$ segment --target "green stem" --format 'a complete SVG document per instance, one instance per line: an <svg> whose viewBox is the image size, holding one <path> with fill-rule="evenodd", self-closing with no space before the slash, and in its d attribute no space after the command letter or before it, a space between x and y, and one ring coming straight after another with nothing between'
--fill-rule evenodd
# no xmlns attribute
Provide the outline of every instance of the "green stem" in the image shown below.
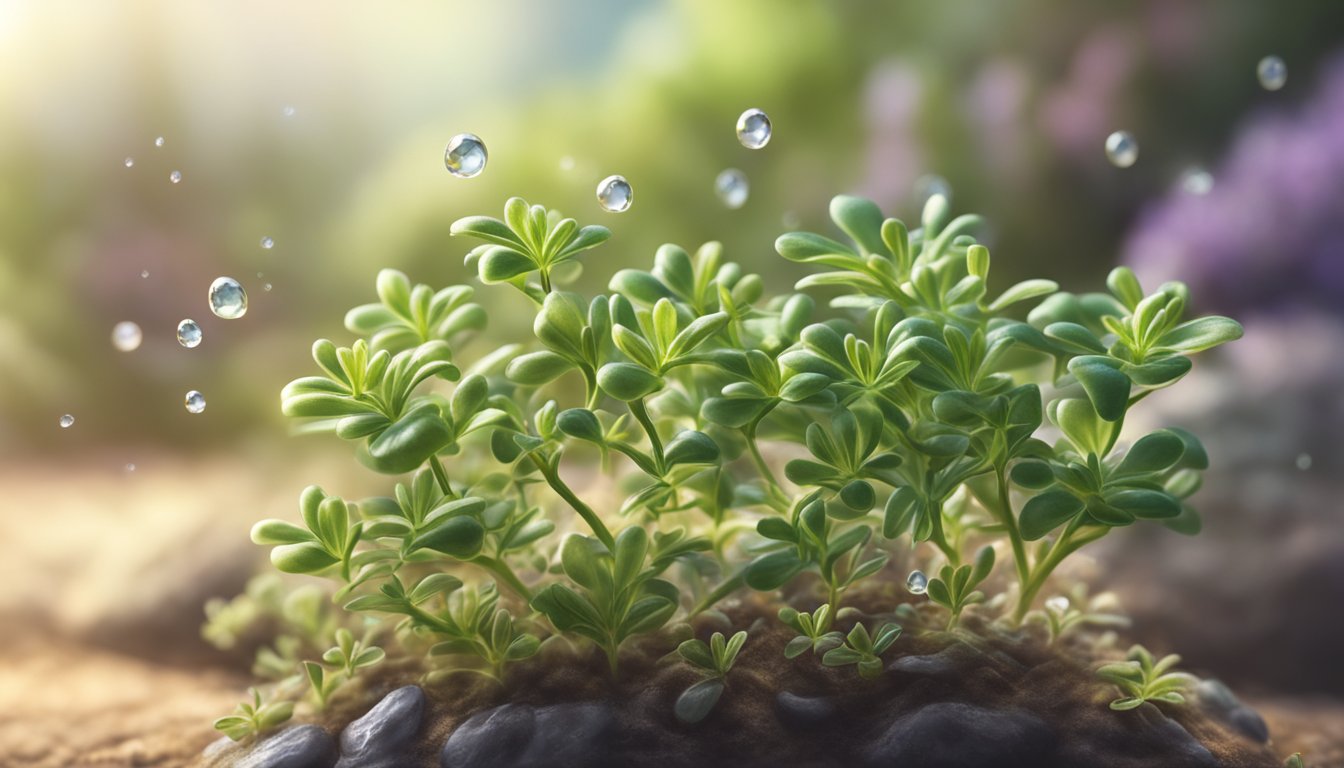
<svg viewBox="0 0 1344 768"><path fill-rule="evenodd" d="M590 410L596 410L601 394L596 378L595 372L590 368L585 365L580 368L585 381L585 406Z"/></svg>
<svg viewBox="0 0 1344 768"><path fill-rule="evenodd" d="M940 501L929 510L932 523L932 531L929 539L945 556L954 568L960 565L960 557L956 549L947 542L942 523L942 504Z"/></svg>
<svg viewBox="0 0 1344 768"><path fill-rule="evenodd" d="M429 464L439 486L444 495L455 499L455 495L450 486L448 477L440 459L437 454L432 454L429 459Z"/></svg>
<svg viewBox="0 0 1344 768"><path fill-rule="evenodd" d="M727 580L720 584L697 603L690 611L691 616L698 615L745 585L745 576L746 568L744 567Z"/></svg>
<svg viewBox="0 0 1344 768"><path fill-rule="evenodd" d="M766 482L772 497L786 507L788 503L788 497L781 486L759 449L756 438L757 429L759 424L774 406L771 405L742 429L747 443L752 460L762 478Z"/></svg>
<svg viewBox="0 0 1344 768"><path fill-rule="evenodd" d="M506 584L529 605L533 597L531 590L526 586L503 560L482 555L478 555L470 561L490 571Z"/></svg>
<svg viewBox="0 0 1344 768"><path fill-rule="evenodd" d="M631 412L647 434L649 439L656 466L662 471L665 469L663 447L652 419L649 414L643 399L643 397L627 403Z"/></svg>
<svg viewBox="0 0 1344 768"><path fill-rule="evenodd" d="M599 540L611 551L615 552L615 545L614 538L609 530L593 510L586 504L563 482L555 468L532 452L528 454L551 488L581 516Z"/></svg>
<svg viewBox="0 0 1344 768"><path fill-rule="evenodd" d="M995 466L1000 503L999 508L999 516L1011 543L1020 586L1024 589L1029 578L1029 563L1025 547L1012 507L1005 466L1001 463Z"/></svg>
<svg viewBox="0 0 1344 768"><path fill-rule="evenodd" d="M1037 565L1028 581L1023 587L1014 616L1015 622L1021 624L1037 595L1054 569L1070 554L1083 546L1104 536L1110 529L1105 526L1097 526L1076 537L1074 536L1080 529L1081 516L1074 520Z"/></svg>

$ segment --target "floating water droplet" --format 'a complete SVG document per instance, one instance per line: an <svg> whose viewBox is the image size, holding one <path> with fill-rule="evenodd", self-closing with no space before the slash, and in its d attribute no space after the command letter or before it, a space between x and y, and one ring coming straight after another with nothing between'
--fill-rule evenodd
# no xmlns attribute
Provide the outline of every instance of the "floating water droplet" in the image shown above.
<svg viewBox="0 0 1344 768"><path fill-rule="evenodd" d="M633 200L633 191L631 186L623 176L613 175L605 178L597 185L596 194L599 203L604 210L611 212L623 212L629 209Z"/></svg>
<svg viewBox="0 0 1344 768"><path fill-rule="evenodd" d="M766 113L759 109L753 108L743 112L738 119L736 126L736 133L741 144L750 149L760 149L766 146L770 140L772 133L771 121Z"/></svg>
<svg viewBox="0 0 1344 768"><path fill-rule="evenodd" d="M913 186L914 194L919 205L918 210L922 211L925 204L934 196L940 196L950 203L952 199L952 189L945 178L935 174L925 174L916 179Z"/></svg>
<svg viewBox="0 0 1344 768"><path fill-rule="evenodd" d="M189 413L198 414L204 411L206 407L206 401L202 393L198 391L193 390L186 393L184 400L184 407Z"/></svg>
<svg viewBox="0 0 1344 768"><path fill-rule="evenodd" d="M265 236L261 238L260 243L261 248L269 250L274 247L274 243L273 239L269 236Z"/></svg>
<svg viewBox="0 0 1344 768"><path fill-rule="evenodd" d="M181 171L175 170L170 173L169 178L172 184L176 184L180 182L182 177Z"/></svg>
<svg viewBox="0 0 1344 768"><path fill-rule="evenodd" d="M1105 143L1105 153L1112 165L1121 168L1128 168L1136 162L1139 150L1138 144L1134 137L1127 131L1115 131L1108 136Z"/></svg>
<svg viewBox="0 0 1344 768"><path fill-rule="evenodd" d="M209 304L212 312L217 316L226 319L236 319L241 317L247 312L248 302L246 292L238 281L229 277L219 277L211 284L208 293Z"/></svg>
<svg viewBox="0 0 1344 768"><path fill-rule="evenodd" d="M291 117L295 116L296 112L296 108L293 106L285 106L282 111L283 116L287 117Z"/></svg>
<svg viewBox="0 0 1344 768"><path fill-rule="evenodd" d="M1213 189L1214 179L1207 170L1197 167L1187 168L1181 175L1179 182L1181 188L1184 193L1195 196L1205 196Z"/></svg>
<svg viewBox="0 0 1344 768"><path fill-rule="evenodd" d="M1295 462L1297 469L1304 471L1310 469L1313 463L1313 459L1311 455L1305 452L1297 455Z"/></svg>
<svg viewBox="0 0 1344 768"><path fill-rule="evenodd" d="M560 158L559 165L560 170L565 172L572 171L575 166L575 161L573 157L569 156L564 156Z"/></svg>
<svg viewBox="0 0 1344 768"><path fill-rule="evenodd" d="M165 144L165 138L162 136L158 136L154 141L154 146L162 148Z"/></svg>
<svg viewBox="0 0 1344 768"><path fill-rule="evenodd" d="M452 137L446 148L444 159L445 167L452 175L462 178L470 178L479 175L484 169L488 159L487 149L482 140L474 134L462 133Z"/></svg>
<svg viewBox="0 0 1344 768"><path fill-rule="evenodd" d="M184 319L177 325L176 336L180 345L186 348L194 348L200 344L203 339L203 332L199 325L192 319Z"/></svg>
<svg viewBox="0 0 1344 768"><path fill-rule="evenodd" d="M1271 55L1263 58L1257 64L1257 76L1260 83L1263 88L1270 91L1277 91L1285 85L1287 76L1287 65L1281 57Z"/></svg>
<svg viewBox="0 0 1344 768"><path fill-rule="evenodd" d="M742 207L748 199L749 187L747 178L742 171L730 168L723 171L715 178L715 189L716 195L725 206L731 209L737 209Z"/></svg>
<svg viewBox="0 0 1344 768"><path fill-rule="evenodd" d="M150 274L149 270L142 270L140 274L141 279L146 279L148 278Z"/></svg>
<svg viewBox="0 0 1344 768"><path fill-rule="evenodd" d="M911 593L917 595L925 594L927 590L928 580L925 574L919 570L913 570L909 575L906 582L907 590Z"/></svg>
<svg viewBox="0 0 1344 768"><path fill-rule="evenodd" d="M271 292L273 287L271 283L268 282L263 284L263 290L266 292Z"/></svg>
<svg viewBox="0 0 1344 768"><path fill-rule="evenodd" d="M132 473L136 471L136 464L127 462L124 468L127 473Z"/></svg>
<svg viewBox="0 0 1344 768"><path fill-rule="evenodd" d="M123 352L133 351L141 345L142 339L142 330L136 323L129 321L121 321L114 326L112 334L112 342L115 348Z"/></svg>
<svg viewBox="0 0 1344 768"><path fill-rule="evenodd" d="M1070 608L1070 600L1066 596L1058 595L1047 599L1045 602L1045 606L1048 610L1058 614L1063 614Z"/></svg>
<svg viewBox="0 0 1344 768"><path fill-rule="evenodd" d="M124 164L126 168L132 168L134 165L134 159L128 155L124 160Z"/></svg>
<svg viewBox="0 0 1344 768"><path fill-rule="evenodd" d="M68 429L74 424L75 420L74 416L70 414L66 414L61 416L58 423L62 429Z"/></svg>

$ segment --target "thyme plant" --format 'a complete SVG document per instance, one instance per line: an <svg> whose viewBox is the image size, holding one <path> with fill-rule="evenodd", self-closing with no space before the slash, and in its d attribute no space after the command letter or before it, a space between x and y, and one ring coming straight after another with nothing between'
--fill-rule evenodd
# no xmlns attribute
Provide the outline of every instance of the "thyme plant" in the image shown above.
<svg viewBox="0 0 1344 768"><path fill-rule="evenodd" d="M1069 294L1047 279L1004 286L991 279L989 250L974 241L977 217L951 217L944 197L931 198L916 229L883 214L868 200L841 195L831 203L831 217L848 242L812 233L785 233L774 245L783 259L816 269L785 295L766 296L762 279L725 258L721 245L658 248L650 270L620 269L596 297L565 290L586 253L611 235L513 197L500 219L478 216L458 220L451 233L477 243L465 257L488 292L518 291L534 309L533 336L464 362L458 353L489 318L470 285L436 290L389 269L377 276L377 300L347 313L348 346L320 339L311 351L320 373L293 381L281 393L284 414L349 442L367 468L404 478L388 496L348 501L311 486L300 498L301 524L267 519L252 530L279 570L331 579L339 605L376 623L392 620L405 648L424 647L498 679L553 634L591 643L605 655L614 676L627 641L709 608L742 589L776 592L802 577L817 587L809 603L779 613L800 634L780 652L875 673L901 627L835 626L848 593L883 570L892 551L922 544L940 572L927 590L954 626L966 608L983 602L997 558L1009 564L1010 599L984 602L980 610L1007 603L1006 621L1022 622L1052 572L1074 551L1120 527L1150 520L1191 535L1200 525L1188 502L1208 461L1196 437L1174 427L1122 441L1127 415L1147 396L1190 371L1190 355L1241 336L1240 325L1222 316L1187 319L1185 286L1170 282L1147 294L1129 269L1113 270L1105 293ZM603 483L576 484L586 466L613 477L618 498ZM727 667L710 654L719 683Z"/></svg>

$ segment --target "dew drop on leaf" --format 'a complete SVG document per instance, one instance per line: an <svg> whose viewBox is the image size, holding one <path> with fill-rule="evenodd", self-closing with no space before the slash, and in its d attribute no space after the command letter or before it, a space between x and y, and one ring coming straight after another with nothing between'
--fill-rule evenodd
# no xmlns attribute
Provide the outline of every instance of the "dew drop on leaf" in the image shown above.
<svg viewBox="0 0 1344 768"><path fill-rule="evenodd" d="M117 351L128 352L136 350L141 344L143 336L141 328L136 323L129 321L121 321L114 326L112 334L112 342Z"/></svg>
<svg viewBox="0 0 1344 768"><path fill-rule="evenodd" d="M202 393L198 391L192 390L186 393L184 400L184 407L189 413L198 414L204 411L206 407L206 401Z"/></svg>
<svg viewBox="0 0 1344 768"><path fill-rule="evenodd" d="M444 158L445 168L453 175L460 178L471 178L480 174L486 166L488 155L484 142L474 134L464 133L453 136L447 145Z"/></svg>
<svg viewBox="0 0 1344 768"><path fill-rule="evenodd" d="M74 416L70 414L63 414L59 420L59 426L63 429L68 429L74 424L75 420Z"/></svg>
<svg viewBox="0 0 1344 768"><path fill-rule="evenodd" d="M721 202L729 209L737 209L742 207L748 199L749 187L747 178L742 171L730 168L723 171L715 178L715 192Z"/></svg>
<svg viewBox="0 0 1344 768"><path fill-rule="evenodd" d="M927 590L928 580L925 574L919 570L913 570L907 578L906 585L908 591L913 594L918 595L925 594Z"/></svg>
<svg viewBox="0 0 1344 768"><path fill-rule="evenodd" d="M623 176L613 175L605 178L597 185L596 194L599 203L603 209L609 212L623 212L629 209L633 200L633 191L631 185Z"/></svg>
<svg viewBox="0 0 1344 768"><path fill-rule="evenodd" d="M1257 77L1261 86L1267 91L1277 91L1285 85L1287 77L1287 65L1281 57L1271 55L1263 58L1257 64Z"/></svg>
<svg viewBox="0 0 1344 768"><path fill-rule="evenodd" d="M1111 164L1120 168L1127 168L1133 165L1137 160L1139 151L1138 143L1128 131L1115 131L1108 136L1105 143L1105 153Z"/></svg>
<svg viewBox="0 0 1344 768"><path fill-rule="evenodd" d="M736 133L741 144L750 149L760 149L766 146L770 140L772 132L771 122L767 114L760 109L752 108L743 112L738 119L736 126Z"/></svg>
<svg viewBox="0 0 1344 768"><path fill-rule="evenodd" d="M192 319L184 319L178 324L176 333L177 339L180 345L186 348L194 348L200 344L203 338L203 332L199 325Z"/></svg>
<svg viewBox="0 0 1344 768"><path fill-rule="evenodd" d="M242 317L246 313L248 306L248 299L244 289L238 281L229 277L219 277L211 284L208 294L210 309L216 316L226 319L234 319Z"/></svg>

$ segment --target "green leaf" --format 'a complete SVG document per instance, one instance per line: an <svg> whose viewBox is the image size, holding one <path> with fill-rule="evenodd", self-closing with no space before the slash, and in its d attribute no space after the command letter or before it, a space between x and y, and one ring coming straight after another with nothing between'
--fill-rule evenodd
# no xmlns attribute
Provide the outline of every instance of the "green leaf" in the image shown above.
<svg viewBox="0 0 1344 768"><path fill-rule="evenodd" d="M609 554L600 541L579 535L571 535L564 540L561 549L561 564L566 575L585 589L594 590L602 589L604 583L599 574L602 565L600 560Z"/></svg>
<svg viewBox="0 0 1344 768"><path fill-rule="evenodd" d="M320 545L313 542L276 546L271 553L271 561L276 568L287 573L309 574L319 572L339 562L338 558L329 553Z"/></svg>
<svg viewBox="0 0 1344 768"><path fill-rule="evenodd" d="M890 540L910 531L911 523L923 512L924 505L917 491L908 485L897 488L888 499L885 508L883 530L883 536Z"/></svg>
<svg viewBox="0 0 1344 768"><path fill-rule="evenodd" d="M1111 702L1109 706L1111 710L1121 711L1125 711L1134 709L1140 706L1145 702L1141 699L1132 697L1125 697Z"/></svg>
<svg viewBox="0 0 1344 768"><path fill-rule="evenodd" d="M398 474L415 470L431 456L452 442L454 435L435 405L427 404L408 413L385 430L369 444L369 454L377 471L390 474Z"/></svg>
<svg viewBox="0 0 1344 768"><path fill-rule="evenodd" d="M1109 274L1106 281L1108 287L1124 306L1132 311L1144 298L1143 290L1133 271L1126 267L1116 267Z"/></svg>
<svg viewBox="0 0 1344 768"><path fill-rule="evenodd" d="M1083 354L1105 354L1106 348L1092 331L1077 323L1069 322L1056 322L1048 325L1043 329L1044 335L1058 342L1071 352Z"/></svg>
<svg viewBox="0 0 1344 768"><path fill-rule="evenodd" d="M550 351L538 351L519 356L510 361L506 369L506 376L512 381L525 386L539 386L557 378L575 367L572 362Z"/></svg>
<svg viewBox="0 0 1344 768"><path fill-rule="evenodd" d="M427 548L459 559L466 560L480 553L484 540L485 530L478 520L471 517L461 516L449 519L432 530L415 539L410 546L411 551Z"/></svg>
<svg viewBox="0 0 1344 768"><path fill-rule="evenodd" d="M259 521L251 530L251 540L257 545L272 545L295 544L314 541L314 535L306 530L290 523L274 519Z"/></svg>
<svg viewBox="0 0 1344 768"><path fill-rule="evenodd" d="M763 555L752 561L746 569L745 580L750 587L759 591L769 591L779 588L803 570L805 564L799 560L795 552L786 550Z"/></svg>
<svg viewBox="0 0 1344 768"><path fill-rule="evenodd" d="M731 318L727 313L717 312L696 319L674 337L668 348L668 357L675 358L687 354L695 349L727 326Z"/></svg>
<svg viewBox="0 0 1344 768"><path fill-rule="evenodd" d="M720 455L719 447L709 436L702 432L694 430L684 430L676 435L667 445L665 449L665 460L668 466L674 466L684 464L707 464L717 462Z"/></svg>
<svg viewBox="0 0 1344 768"><path fill-rule="evenodd" d="M702 669L710 671L716 671L715 661L707 645L702 641L695 639L691 639L683 642L677 646L677 653L688 662Z"/></svg>
<svg viewBox="0 0 1344 768"><path fill-rule="evenodd" d="M608 363L598 371L597 378L600 387L611 396L626 402L637 400L660 389L665 385L662 378L639 366L628 363Z"/></svg>
<svg viewBox="0 0 1344 768"><path fill-rule="evenodd" d="M1123 417L1127 409L1131 386L1129 378L1117 367L1118 363L1107 357L1092 355L1074 357L1068 364L1068 369L1082 385L1099 416L1106 421L1113 422Z"/></svg>
<svg viewBox="0 0 1344 768"><path fill-rule="evenodd" d="M719 678L712 678L695 684L685 690L678 698L674 707L675 716L682 722L688 724L697 723L705 719L717 703L721 696L726 686L723 680Z"/></svg>
<svg viewBox="0 0 1344 768"><path fill-rule="evenodd" d="M832 219L861 249L864 254L887 254L887 249L881 237L884 218L878 206L870 200L856 196L838 195L833 198L830 204L829 212Z"/></svg>
<svg viewBox="0 0 1344 768"><path fill-rule="evenodd" d="M1009 288L989 305L990 312L998 313L1012 304L1036 297L1053 293L1058 290L1058 284L1053 281L1040 279L1034 279L1017 283Z"/></svg>
<svg viewBox="0 0 1344 768"><path fill-rule="evenodd" d="M508 281L537 269L537 266L530 257L512 248L503 246L492 246L483 253L477 266L479 279L486 284L494 284Z"/></svg>
<svg viewBox="0 0 1344 768"><path fill-rule="evenodd" d="M866 512L872 509L876 502L875 492L871 484L863 480L851 480L842 487L839 493L840 500L852 510Z"/></svg>
<svg viewBox="0 0 1344 768"><path fill-rule="evenodd" d="M1055 478L1049 464L1040 460L1030 459L1017 462L1013 467L1010 473L1013 482L1021 487L1034 490L1043 489L1053 484Z"/></svg>
<svg viewBox="0 0 1344 768"><path fill-rule="evenodd" d="M1144 489L1128 489L1105 494L1106 503L1122 510L1128 514L1138 518L1152 519L1163 518L1173 518L1181 514L1181 505L1178 499L1164 492Z"/></svg>
<svg viewBox="0 0 1344 768"><path fill-rule="evenodd" d="M568 436L599 444L604 444L604 435L601 424L597 417L592 411L585 408L571 408L559 413L556 423L559 429Z"/></svg>
<svg viewBox="0 0 1344 768"><path fill-rule="evenodd" d="M1178 434L1168 430L1159 430L1143 437L1134 443L1113 473L1117 476L1123 476L1162 472L1176 465L1181 459L1185 451L1185 443Z"/></svg>
<svg viewBox="0 0 1344 768"><path fill-rule="evenodd" d="M1161 347L1188 354L1197 352L1241 338L1244 332L1240 324L1229 318L1218 316L1211 316L1189 321L1177 326L1162 336L1157 344Z"/></svg>
<svg viewBox="0 0 1344 768"><path fill-rule="evenodd" d="M1068 492L1060 490L1051 490L1038 495L1028 500L1021 512L1019 521L1023 538L1030 541L1039 539L1083 511L1084 505L1082 501Z"/></svg>

